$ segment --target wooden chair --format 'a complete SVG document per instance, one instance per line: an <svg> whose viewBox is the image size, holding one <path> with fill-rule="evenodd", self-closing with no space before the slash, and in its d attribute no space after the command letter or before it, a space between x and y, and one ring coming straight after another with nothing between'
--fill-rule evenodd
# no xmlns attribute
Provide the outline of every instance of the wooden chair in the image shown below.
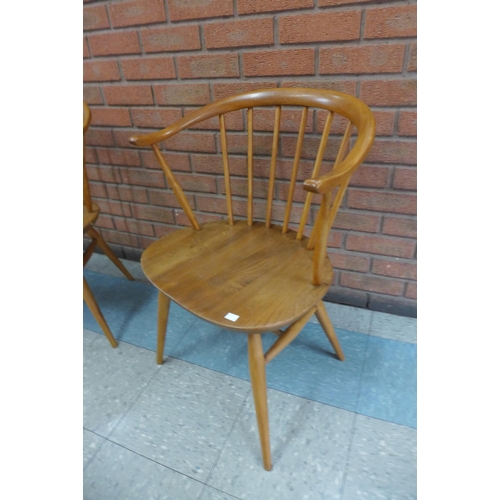
<svg viewBox="0 0 500 500"><path fill-rule="evenodd" d="M375 124L372 112L364 103L348 95L331 91L307 89L272 89L255 91L229 97L196 110L161 131L129 138L131 143L138 146L151 146L169 184L192 226L167 235L151 245L143 252L141 263L145 274L158 289L158 328L157 363L162 364L170 300L201 318L225 329L247 334L250 375L265 470L272 469L269 437L265 366L295 338L314 313L317 317L339 359L343 360L344 356L322 300L332 281L332 266L327 254L327 237L351 176L366 156L374 140ZM212 117L219 117L222 156L228 220L198 224L184 193L160 151L158 143L166 141L179 132ZM233 211L225 113L246 109L248 137L248 179L247 220L236 220ZM253 137L254 107L276 107L265 221L255 221L253 214ZM273 205L281 114L283 106L299 106L302 112L283 224L273 224ZM325 126L320 141L311 178L304 182L303 187L307 192L300 221L296 230L290 230L290 217L309 108L327 109ZM348 124L340 144L333 168L325 175L318 176L335 112L347 118ZM310 237L304 235L313 193L321 194L321 203ZM279 336L267 353L263 352L261 337L263 332L272 332ZM354 126L357 130L357 138L352 135Z"/></svg>
<svg viewBox="0 0 500 500"><path fill-rule="evenodd" d="M92 241L85 251L83 257L83 266L87 263L96 247L98 245L111 260L123 273L130 280L134 279L113 252L102 237L93 226L99 215L99 207L91 200L90 189L86 170L85 155L85 134L90 124L91 118L91 113L88 106L84 101L83 106L83 205L83 233L91 237ZM83 278L83 294L84 300L109 341L113 348L117 347L117 343L110 330L95 299L85 278Z"/></svg>

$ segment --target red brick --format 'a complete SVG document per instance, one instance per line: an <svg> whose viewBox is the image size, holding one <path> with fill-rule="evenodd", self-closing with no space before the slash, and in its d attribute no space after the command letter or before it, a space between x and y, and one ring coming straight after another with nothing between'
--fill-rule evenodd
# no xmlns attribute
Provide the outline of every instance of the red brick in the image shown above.
<svg viewBox="0 0 500 500"><path fill-rule="evenodd" d="M135 150L138 147L132 144L131 144L129 140L132 135L136 135L136 131L113 129L113 133L115 144L118 148L130 148Z"/></svg>
<svg viewBox="0 0 500 500"><path fill-rule="evenodd" d="M90 53L89 51L87 42L86 37L83 37L83 58L88 58L90 57Z"/></svg>
<svg viewBox="0 0 500 500"><path fill-rule="evenodd" d="M107 243L113 243L133 247L140 247L136 236L129 234L106 230L101 230L102 235Z"/></svg>
<svg viewBox="0 0 500 500"><path fill-rule="evenodd" d="M279 40L281 44L312 42L323 42L347 40L355 40L359 39L360 33L361 11L350 10L352 11L335 12L322 12L311 14L301 14L290 16L284 16L279 18Z"/></svg>
<svg viewBox="0 0 500 500"><path fill-rule="evenodd" d="M243 114L241 110L237 110L239 111L229 112L224 114L225 124L226 130L240 130L240 131L244 129L243 122ZM190 127L190 129L207 130L220 130L219 116L215 116ZM188 115L191 112L199 108L184 108L184 116Z"/></svg>
<svg viewBox="0 0 500 500"><path fill-rule="evenodd" d="M254 130L259 131L274 131L275 113L274 108L254 108L253 125ZM282 109L280 121L280 132L297 132L299 131L302 114L302 110L296 109ZM306 132L312 132L313 126L313 113L309 112L306 121Z"/></svg>
<svg viewBox="0 0 500 500"><path fill-rule="evenodd" d="M105 166L99 167L95 166L87 165L87 171L88 177L90 181L98 181L108 183L121 183L121 179L119 175L118 169L113 168Z"/></svg>
<svg viewBox="0 0 500 500"><path fill-rule="evenodd" d="M403 79L401 80L374 80L361 82L360 99L370 106L405 106L417 104L417 81L414 79Z"/></svg>
<svg viewBox="0 0 500 500"><path fill-rule="evenodd" d="M380 237L368 235L363 235L347 234L345 249L349 250L375 254L392 256L404 258L412 258L413 256L415 246L415 242L410 240L386 237Z"/></svg>
<svg viewBox="0 0 500 500"><path fill-rule="evenodd" d="M131 168L120 168L120 174L123 180L123 183L136 186L157 187L166 187L164 176L162 172L155 171L147 169Z"/></svg>
<svg viewBox="0 0 500 500"><path fill-rule="evenodd" d="M128 109L118 108L91 108L92 125L109 126L131 126L130 114Z"/></svg>
<svg viewBox="0 0 500 500"><path fill-rule="evenodd" d="M366 272L369 270L369 260L368 258L345 253L337 251L329 251L328 254L334 268L344 269L353 271Z"/></svg>
<svg viewBox="0 0 500 500"><path fill-rule="evenodd" d="M188 2L185 0L168 0L168 8L171 21L179 21L183 20L204 18L230 16L233 14L233 0L199 0L195 2Z"/></svg>
<svg viewBox="0 0 500 500"><path fill-rule="evenodd" d="M404 193L383 192L353 189L349 189L347 199L347 205L349 208L406 214L416 214L417 206L417 202L416 195Z"/></svg>
<svg viewBox="0 0 500 500"><path fill-rule="evenodd" d="M164 109L152 108L138 109L131 109L131 114L134 126L137 127L146 127L163 129L170 125L182 117L182 113L180 109Z"/></svg>
<svg viewBox="0 0 500 500"><path fill-rule="evenodd" d="M376 127L376 136L392 136L393 134L395 118L395 111L384 111L372 110L375 119ZM330 133L335 134L344 134L348 124L348 121L342 116L337 114L334 117ZM316 131L322 133L324 128L325 121L328 113L323 110L319 110L315 113L317 114L317 126ZM356 135L358 129L354 128L353 131L353 135Z"/></svg>
<svg viewBox="0 0 500 500"><path fill-rule="evenodd" d="M290 182L277 182L278 196L280 200L287 201L288 198ZM293 201L299 203L304 203L306 199L307 193L299 183L296 184L293 196ZM319 205L321 201L321 196L317 194L313 194L311 199L313 205ZM268 177L266 174L266 179Z"/></svg>
<svg viewBox="0 0 500 500"><path fill-rule="evenodd" d="M109 198L124 201L136 203L148 203L148 195L146 189L141 187L134 187L119 185L114 185L108 184L107 189Z"/></svg>
<svg viewBox="0 0 500 500"><path fill-rule="evenodd" d="M160 238L167 235L179 230L179 228L170 226L155 224L153 224L154 229L155 231L155 235L159 238Z"/></svg>
<svg viewBox="0 0 500 500"><path fill-rule="evenodd" d="M169 207L181 208L181 206L174 194L165 190L158 190L148 189L150 204L155 205ZM195 209L194 196L188 193L185 193L188 202L191 208Z"/></svg>
<svg viewBox="0 0 500 500"><path fill-rule="evenodd" d="M393 44L389 45L375 45L338 47L328 48L321 48L319 55L319 70L320 74L359 74L382 73L397 73L402 71L405 47L405 44Z"/></svg>
<svg viewBox="0 0 500 500"><path fill-rule="evenodd" d="M176 78L174 63L172 57L157 57L153 58L122 59L120 62L126 80L137 80L160 79L172 79Z"/></svg>
<svg viewBox="0 0 500 500"><path fill-rule="evenodd" d="M98 228L110 229L114 229L115 227L113 220L113 218L105 215L101 214L97 220L95 224Z"/></svg>
<svg viewBox="0 0 500 500"><path fill-rule="evenodd" d="M102 5L86 6L83 7L83 30L87 31L108 28L109 24L105 6L101 4Z"/></svg>
<svg viewBox="0 0 500 500"><path fill-rule="evenodd" d="M269 17L249 20L243 20L204 24L205 46L209 49L213 48L234 47L268 45L273 45L274 41L273 26L273 19Z"/></svg>
<svg viewBox="0 0 500 500"><path fill-rule="evenodd" d="M314 75L314 48L305 48L303 49L295 49L249 52L243 54L244 76L265 76L306 75Z"/></svg>
<svg viewBox="0 0 500 500"><path fill-rule="evenodd" d="M305 80L283 80L281 87L304 88L320 89L331 90L339 92L343 92L348 94L355 95L356 93L356 82L347 80L331 81L329 78L325 81L312 81L307 79Z"/></svg>
<svg viewBox="0 0 500 500"><path fill-rule="evenodd" d="M252 90L269 89L277 87L277 83L273 81L257 82L243 82L239 81L234 83L213 83L214 100L219 100L234 95L252 91Z"/></svg>
<svg viewBox="0 0 500 500"><path fill-rule="evenodd" d="M397 296L402 295L404 286L402 282L365 275L345 272L342 272L340 279L340 285L350 288L375 292Z"/></svg>
<svg viewBox="0 0 500 500"><path fill-rule="evenodd" d="M417 136L417 112L401 111L400 114L398 124L398 135L403 136Z"/></svg>
<svg viewBox="0 0 500 500"><path fill-rule="evenodd" d="M400 141L376 139L375 140L365 160L365 161L370 162L392 163L410 165L416 165L417 161L417 145L416 141Z"/></svg>
<svg viewBox="0 0 500 500"><path fill-rule="evenodd" d="M208 84L181 84L155 85L153 88L157 103L161 105L195 105L199 104L203 105L210 102L210 94Z"/></svg>
<svg viewBox="0 0 500 500"><path fill-rule="evenodd" d="M152 236L156 236L152 224L148 223L125 218L123 219L115 218L115 225L117 230L127 233L131 233L141 235Z"/></svg>
<svg viewBox="0 0 500 500"><path fill-rule="evenodd" d="M195 174L177 174L176 178L183 190L188 191L202 192L211 193L217 193L216 179L210 176L206 176Z"/></svg>
<svg viewBox="0 0 500 500"><path fill-rule="evenodd" d="M351 178L349 185L351 186L366 187L379 188L388 187L389 175L390 170L389 167L377 166L369 166L361 165L354 173Z"/></svg>
<svg viewBox="0 0 500 500"><path fill-rule="evenodd" d="M217 221L222 220L221 216L210 215L201 213L195 213L195 217L199 224L203 224L209 222ZM183 226L191 226L191 223L186 215L183 211L179 210L174 210L175 216L176 224Z"/></svg>
<svg viewBox="0 0 500 500"><path fill-rule="evenodd" d="M115 146L111 130L101 129L94 129L90 128L85 135L85 140L87 145L92 146Z"/></svg>
<svg viewBox="0 0 500 500"><path fill-rule="evenodd" d="M99 163L107 165L132 166L140 166L141 164L139 156L139 152L134 150L127 150L112 148L96 148L97 155L99 160Z"/></svg>
<svg viewBox="0 0 500 500"><path fill-rule="evenodd" d="M397 236L401 236L415 238L417 237L417 220L413 219L394 217L385 217L384 219L382 231L385 234Z"/></svg>
<svg viewBox="0 0 500 500"><path fill-rule="evenodd" d="M145 53L155 52L184 51L201 49L198 25L189 25L187 26L171 26L165 27L144 29L140 31Z"/></svg>
<svg viewBox="0 0 500 500"><path fill-rule="evenodd" d="M109 7L109 13L113 27L122 27L127 26L147 24L166 21L165 9L163 0L131 0L126 2L112 3Z"/></svg>
<svg viewBox="0 0 500 500"><path fill-rule="evenodd" d="M399 278L417 280L417 268L416 264L412 263L394 261L388 260L374 259L372 265L372 272L375 274Z"/></svg>
<svg viewBox="0 0 500 500"><path fill-rule="evenodd" d="M115 81L121 79L117 62L109 60L105 61L94 60L92 61L85 61L83 64L83 82L108 81Z"/></svg>
<svg viewBox="0 0 500 500"><path fill-rule="evenodd" d="M83 99L86 103L90 105L95 104L103 104L99 86L94 86L84 85L83 90Z"/></svg>
<svg viewBox="0 0 500 500"><path fill-rule="evenodd" d="M373 2L373 0L319 0L319 7L334 6L346 4L351 4L364 3Z"/></svg>
<svg viewBox="0 0 500 500"><path fill-rule="evenodd" d="M190 132L183 131L178 134L164 141L165 149L169 150L180 151L205 152L216 152L215 145L214 134Z"/></svg>
<svg viewBox="0 0 500 500"><path fill-rule="evenodd" d="M409 190L417 191L417 170L414 168L396 168L394 175L393 183L392 187L396 189Z"/></svg>
<svg viewBox="0 0 500 500"><path fill-rule="evenodd" d="M85 147L85 160L87 164L96 164L97 162L97 158L95 150L95 148L89 147Z"/></svg>
<svg viewBox="0 0 500 500"><path fill-rule="evenodd" d="M90 192L92 197L97 197L104 198L108 197L105 185L102 183L89 182Z"/></svg>
<svg viewBox="0 0 500 500"><path fill-rule="evenodd" d="M248 182L247 178L231 177L231 192L233 196L238 196L247 197L248 191ZM268 181L258 180L260 179L254 179L253 184L253 194L254 198L260 198L267 199L268 193ZM226 193L225 182L223 178L218 178L219 192L225 195Z"/></svg>
<svg viewBox="0 0 500 500"><path fill-rule="evenodd" d="M411 44L410 45L410 50L408 62L408 71L417 71L417 43L413 43Z"/></svg>
<svg viewBox="0 0 500 500"><path fill-rule="evenodd" d="M334 221L333 228L350 230L354 231L369 232L376 233L380 226L380 216L364 214L353 213L339 212Z"/></svg>
<svg viewBox="0 0 500 500"><path fill-rule="evenodd" d="M221 155L202 155L195 154L191 155L193 166L193 170L200 173L223 174L223 164ZM246 158L234 157L229 157L230 174L241 175L246 175Z"/></svg>
<svg viewBox="0 0 500 500"><path fill-rule="evenodd" d="M239 76L239 62L237 53L216 53L218 54L204 55L182 56L177 56L177 65L180 79L197 78L212 78L235 77Z"/></svg>
<svg viewBox="0 0 500 500"><path fill-rule="evenodd" d="M159 207L155 207L144 205L133 205L132 208L134 216L137 219L164 223L171 224L175 223L174 217L172 209L168 209Z"/></svg>
<svg viewBox="0 0 500 500"><path fill-rule="evenodd" d="M408 283L407 286L405 294L405 298L406 297L414 299L417 299L417 283Z"/></svg>
<svg viewBox="0 0 500 500"><path fill-rule="evenodd" d="M227 146L229 154L242 154L247 155L248 149L248 137L246 133L244 134L227 134ZM265 135L253 134L253 155L270 155L272 148L272 135ZM218 147L218 151L221 151L220 136L218 136L217 139Z"/></svg>
<svg viewBox="0 0 500 500"><path fill-rule="evenodd" d="M301 154L303 158L307 158L316 159L321 138L309 136L304 138ZM294 157L296 150L296 137L283 136L280 138L282 155L289 157ZM323 161L335 160L339 147L341 139L340 138L330 137L327 143L324 153Z"/></svg>
<svg viewBox="0 0 500 500"><path fill-rule="evenodd" d="M140 236L138 237L140 248L145 249L147 248L156 241L156 238L153 238L144 236Z"/></svg>
<svg viewBox="0 0 500 500"><path fill-rule="evenodd" d="M184 153L180 154L176 153L169 153L165 154L162 150L162 154L170 168L174 171L191 171L188 155ZM141 151L140 154L143 168L161 169L157 160L153 152L151 151Z"/></svg>
<svg viewBox="0 0 500 500"><path fill-rule="evenodd" d="M131 218L132 214L129 203L107 200L99 200L98 204L101 212L113 215L117 215Z"/></svg>
<svg viewBox="0 0 500 500"><path fill-rule="evenodd" d="M153 104L153 98L150 85L116 85L114 86L104 86L103 89L105 98L108 105L144 105Z"/></svg>
<svg viewBox="0 0 500 500"><path fill-rule="evenodd" d="M264 12L273 12L287 10L308 8L313 7L313 0L238 0L238 14L250 14Z"/></svg>
<svg viewBox="0 0 500 500"><path fill-rule="evenodd" d="M137 32L133 31L127 31L125 32L109 32L102 34L89 36L88 40L91 52L93 56L117 55L126 54L135 54L141 52Z"/></svg>
<svg viewBox="0 0 500 500"><path fill-rule="evenodd" d="M417 35L417 5L406 5L404 6L396 6L368 9L366 11L364 34L364 39L383 38L408 37L413 37Z"/></svg>

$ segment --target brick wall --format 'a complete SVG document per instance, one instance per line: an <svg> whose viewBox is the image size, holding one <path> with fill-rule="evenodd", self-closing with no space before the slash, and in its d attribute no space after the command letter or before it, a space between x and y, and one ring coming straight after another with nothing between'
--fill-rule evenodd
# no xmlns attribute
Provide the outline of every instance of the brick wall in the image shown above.
<svg viewBox="0 0 500 500"><path fill-rule="evenodd" d="M416 315L416 1L331 0L150 0L84 1L84 98L92 109L92 122L87 137L87 162L92 194L101 211L97 226L118 255L137 261L144 248L161 236L188 224L150 150L131 147L127 138L138 130L146 132L163 128L198 106L228 95L259 88L300 86L338 90L357 96L373 108L377 123L377 137L368 158L353 177L329 241L329 253L337 272L327 299L356 306L407 315ZM198 129L183 132L167 143L166 158L177 175L200 222L220 217L224 191L218 126L211 122ZM273 118L263 110L255 115L256 172L267 169ZM244 169L245 160L243 144L244 116L235 112L227 121L232 170ZM299 117L288 109L282 116L290 130L282 136L278 171L285 172L291 163L289 142ZM314 134L320 133L325 117L319 110L312 115L307 128ZM303 162L304 179L310 167L308 159ZM277 198L282 199L281 183L277 182Z"/></svg>

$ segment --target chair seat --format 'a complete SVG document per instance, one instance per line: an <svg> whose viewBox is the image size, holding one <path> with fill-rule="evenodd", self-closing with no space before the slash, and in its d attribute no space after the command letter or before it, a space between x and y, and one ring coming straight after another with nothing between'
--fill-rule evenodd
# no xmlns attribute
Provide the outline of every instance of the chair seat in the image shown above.
<svg viewBox="0 0 500 500"><path fill-rule="evenodd" d="M318 286L312 286L313 251L306 249L308 238L298 241L294 231L282 234L280 225L266 229L264 223L257 222L250 226L244 221L238 221L231 227L226 220L202 224L200 230L189 228L180 230L166 236L149 246L143 253L141 260L143 271L151 282L177 304L200 317L223 328L254 333L277 330L292 323L309 311L327 293L333 275L332 266L327 256L324 261L324 281ZM239 316L234 322L224 317L229 313Z"/></svg>
<svg viewBox="0 0 500 500"><path fill-rule="evenodd" d="M83 205L83 231L85 232L88 228L88 227L92 225L98 217L99 213L99 207L94 203L92 203L92 211L88 211L85 205Z"/></svg>

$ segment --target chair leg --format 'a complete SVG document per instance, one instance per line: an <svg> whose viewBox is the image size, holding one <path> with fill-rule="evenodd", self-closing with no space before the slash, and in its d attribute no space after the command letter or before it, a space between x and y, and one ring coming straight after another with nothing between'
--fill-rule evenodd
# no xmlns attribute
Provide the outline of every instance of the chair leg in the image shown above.
<svg viewBox="0 0 500 500"><path fill-rule="evenodd" d="M269 432L267 398L265 364L261 336L260 334L248 334L248 343L249 367L253 394L258 426L264 466L265 470L269 471L272 469Z"/></svg>
<svg viewBox="0 0 500 500"><path fill-rule="evenodd" d="M163 292L159 291L158 294L158 314L157 337L157 364L160 365L163 363L163 357L165 342L168 319L169 310L170 304L170 298L166 296Z"/></svg>
<svg viewBox="0 0 500 500"><path fill-rule="evenodd" d="M97 244L110 259L130 281L135 280L129 272L117 257L99 233L92 227L89 227L86 232L93 238L97 240Z"/></svg>
<svg viewBox="0 0 500 500"><path fill-rule="evenodd" d="M103 331L111 345L114 349L118 345L109 328L95 299L85 278L83 278L83 297L85 302L89 308L91 312Z"/></svg>
<svg viewBox="0 0 500 500"><path fill-rule="evenodd" d="M315 314L331 344L338 357L340 361L344 361L345 357L341 348L340 344L336 335L332 324L328 315L325 307L323 301L320 300L317 305L317 310Z"/></svg>

